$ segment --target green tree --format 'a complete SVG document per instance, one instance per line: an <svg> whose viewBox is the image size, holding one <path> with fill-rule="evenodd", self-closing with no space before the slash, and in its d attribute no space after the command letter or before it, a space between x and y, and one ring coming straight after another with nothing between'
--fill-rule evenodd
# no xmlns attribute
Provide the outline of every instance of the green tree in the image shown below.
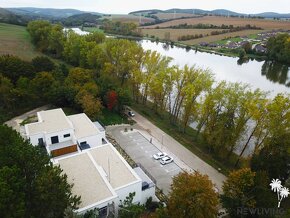
<svg viewBox="0 0 290 218"><path fill-rule="evenodd" d="M49 36L52 26L49 21L43 20L36 20L28 23L27 28L28 31L31 37L33 44L35 44L37 49L42 52L44 52L48 50L50 39L49 41Z"/></svg>
<svg viewBox="0 0 290 218"><path fill-rule="evenodd" d="M1 125L0 128L0 206L0 216L4 218L17 217L39 217L52 218L63 217L65 209L68 208L76 209L78 204L80 203L80 198L71 193L72 185L67 183L67 177L59 167L53 165L45 152L39 148L31 145L28 141L24 141L20 135L9 127Z"/></svg>
<svg viewBox="0 0 290 218"><path fill-rule="evenodd" d="M272 37L268 40L267 45L267 53L269 58L273 60L282 61L280 62L290 63L290 38L289 34L285 33L286 34L279 34L274 37Z"/></svg>
<svg viewBox="0 0 290 218"><path fill-rule="evenodd" d="M168 201L167 208L168 217L173 218L179 217L182 218L194 217L205 218L212 218L217 216L218 210L218 206L219 202L218 195L214 190L213 183L209 179L207 175L203 175L197 172L190 174L186 172L183 172L173 178L173 182L171 186L171 190Z"/></svg>
<svg viewBox="0 0 290 218"><path fill-rule="evenodd" d="M43 56L39 56L32 59L32 65L34 66L35 72L42 72L44 71L49 72L53 70L54 70L55 66L53 62L52 62L50 58Z"/></svg>
<svg viewBox="0 0 290 218"><path fill-rule="evenodd" d="M119 217L122 218L139 218L141 214L145 211L145 207L142 205L138 204L134 204L133 201L135 194L135 192L131 193L129 193L129 197L128 195L125 200L120 202Z"/></svg>

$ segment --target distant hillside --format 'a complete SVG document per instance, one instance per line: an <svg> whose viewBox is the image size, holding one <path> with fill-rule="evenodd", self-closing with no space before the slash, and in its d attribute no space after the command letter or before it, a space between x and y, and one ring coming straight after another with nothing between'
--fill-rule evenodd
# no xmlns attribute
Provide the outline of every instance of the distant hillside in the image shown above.
<svg viewBox="0 0 290 218"><path fill-rule="evenodd" d="M78 26L82 25L86 23L91 24L95 24L97 23L97 19L101 17L100 15L97 15L89 13L82 13L84 14L79 14L71 16L62 20L62 23L66 26Z"/></svg>
<svg viewBox="0 0 290 218"><path fill-rule="evenodd" d="M0 22L2 23L6 23L20 25L26 25L29 20L28 18L23 16L17 15L5 9L1 8L0 9Z"/></svg>
<svg viewBox="0 0 290 218"><path fill-rule="evenodd" d="M38 8L26 7L23 7L19 8L8 8L6 9L16 14L21 15L35 16L43 18L54 18L56 19L65 18L76 15L80 14L87 13L79 10L73 9L62 9L42 8ZM91 13L94 14L99 14L101 13L93 12Z"/></svg>
<svg viewBox="0 0 290 218"><path fill-rule="evenodd" d="M260 13L255 15L258 16L268 18L290 18L290 13L286 14L281 14L273 12L263 12L265 13Z"/></svg>
<svg viewBox="0 0 290 218"><path fill-rule="evenodd" d="M162 10L158 10L154 9L150 10L143 10L131 12L128 14L147 14L166 13L184 13L188 14L205 15L210 14L214 15L231 16L248 16L248 14L242 13L239 13L224 9L209 10L195 9L184 9L172 8L174 9ZM290 13L288 14L282 14L271 12L264 12L266 13L253 14L249 14L251 16L261 17L268 18L290 18Z"/></svg>

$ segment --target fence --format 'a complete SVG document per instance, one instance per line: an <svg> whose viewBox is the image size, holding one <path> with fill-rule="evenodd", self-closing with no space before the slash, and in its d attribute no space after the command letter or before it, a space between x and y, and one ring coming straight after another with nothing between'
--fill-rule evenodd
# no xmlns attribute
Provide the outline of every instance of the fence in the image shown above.
<svg viewBox="0 0 290 218"><path fill-rule="evenodd" d="M138 167L140 167L144 172L153 182L155 185L157 183L155 178L139 163L136 163Z"/></svg>

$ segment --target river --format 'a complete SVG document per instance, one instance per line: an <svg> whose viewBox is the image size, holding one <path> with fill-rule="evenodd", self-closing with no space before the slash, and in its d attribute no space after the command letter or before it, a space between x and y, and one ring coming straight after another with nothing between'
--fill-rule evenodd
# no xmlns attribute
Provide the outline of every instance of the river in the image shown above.
<svg viewBox="0 0 290 218"><path fill-rule="evenodd" d="M158 43L147 40L142 40L138 43L146 50L156 51L164 55L173 58L172 64L183 66L186 64L190 66L196 65L196 66L210 69L214 75L217 81L224 80L234 82L240 82L248 84L254 89L258 88L265 91L270 92L270 97L282 92L290 93L290 66L268 61L264 61L250 60L246 63L239 63L238 58L224 56L191 50L174 46L172 47L163 43Z"/></svg>

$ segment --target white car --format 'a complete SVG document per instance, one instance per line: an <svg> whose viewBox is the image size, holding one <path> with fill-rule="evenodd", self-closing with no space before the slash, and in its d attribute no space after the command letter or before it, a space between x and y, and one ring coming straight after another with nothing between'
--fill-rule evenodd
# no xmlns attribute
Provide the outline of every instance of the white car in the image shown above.
<svg viewBox="0 0 290 218"><path fill-rule="evenodd" d="M173 162L173 158L172 158L168 156L161 158L160 163L163 165Z"/></svg>
<svg viewBox="0 0 290 218"><path fill-rule="evenodd" d="M134 117L135 115L133 111L129 111L128 114L130 117Z"/></svg>
<svg viewBox="0 0 290 218"><path fill-rule="evenodd" d="M165 153L160 152L158 153L153 155L153 158L156 160L158 160L167 156L167 154Z"/></svg>

